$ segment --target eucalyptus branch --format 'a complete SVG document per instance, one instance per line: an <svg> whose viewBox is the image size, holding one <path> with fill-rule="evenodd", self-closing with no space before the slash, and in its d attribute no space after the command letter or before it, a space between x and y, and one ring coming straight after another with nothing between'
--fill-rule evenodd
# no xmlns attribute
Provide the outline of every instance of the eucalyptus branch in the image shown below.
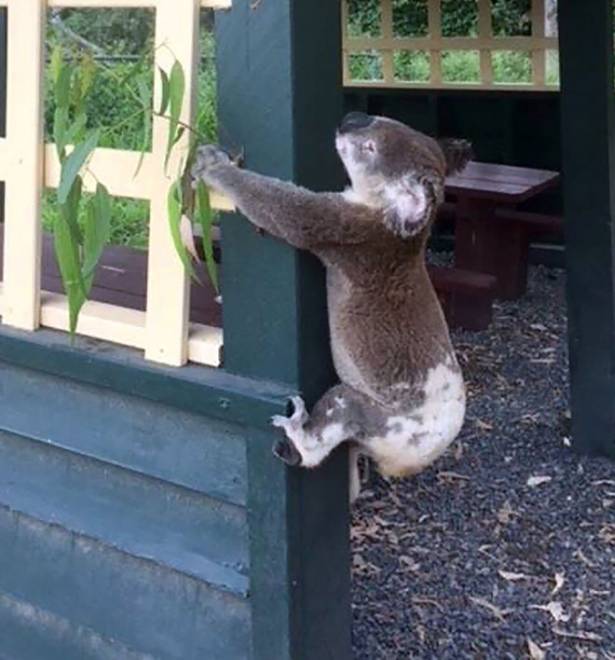
<svg viewBox="0 0 615 660"><path fill-rule="evenodd" d="M180 120L176 120L178 125L205 142L207 140L206 136L205 136L192 126ZM170 116L154 111L153 115L171 122L172 118Z"/></svg>
<svg viewBox="0 0 615 660"><path fill-rule="evenodd" d="M102 48L86 39L74 31L65 24L60 14L61 10L56 9L51 12L50 22L55 30L60 33L79 44L82 47L90 50L99 57L103 57L108 54Z"/></svg>

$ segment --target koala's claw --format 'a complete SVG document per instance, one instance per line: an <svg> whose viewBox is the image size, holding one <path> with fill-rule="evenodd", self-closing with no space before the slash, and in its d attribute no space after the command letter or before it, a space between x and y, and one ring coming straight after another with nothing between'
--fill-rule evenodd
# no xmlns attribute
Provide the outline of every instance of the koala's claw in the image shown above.
<svg viewBox="0 0 615 660"><path fill-rule="evenodd" d="M276 443L273 448L273 454L289 466L300 466L302 459L300 454L293 444L287 440L283 440Z"/></svg>
<svg viewBox="0 0 615 660"><path fill-rule="evenodd" d="M207 181L208 175L212 170L221 165L232 164L232 160L226 152L218 146L210 144L206 144L198 148L196 155L195 162L192 168L191 174L194 180L203 179Z"/></svg>
<svg viewBox="0 0 615 660"><path fill-rule="evenodd" d="M271 418L271 424L275 427L284 429L288 435L301 430L309 418L303 399L299 396L295 396L291 400L294 410L293 414L289 416L276 415Z"/></svg>
<svg viewBox="0 0 615 660"><path fill-rule="evenodd" d="M293 414L289 419L295 424L297 424L302 427L308 420L309 418L304 401L300 396L295 396L291 398L291 402L293 405L294 410Z"/></svg>

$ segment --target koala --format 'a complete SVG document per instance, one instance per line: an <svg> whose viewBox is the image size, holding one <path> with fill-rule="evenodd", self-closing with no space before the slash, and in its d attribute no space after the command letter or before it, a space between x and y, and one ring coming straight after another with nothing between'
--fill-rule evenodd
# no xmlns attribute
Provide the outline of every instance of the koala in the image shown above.
<svg viewBox="0 0 615 660"><path fill-rule="evenodd" d="M326 267L331 346L336 371L341 382L326 392L309 414L301 397L293 398L294 413L288 417L275 416L271 423L283 430L285 438L274 446L274 453L289 465L315 468L341 443L350 442L350 500L356 499L360 490L358 455L369 455L384 476L401 477L416 474L441 456L460 431L464 420L466 400L464 382L441 307L425 267L425 249L431 225L443 197L446 174L462 169L470 158L469 145L462 141L439 142L390 118L353 112L345 117L336 133L335 145L352 185L343 192L316 193L289 183L241 169L219 148L209 145L199 148L192 175L229 198L255 226L297 248L312 251Z"/></svg>

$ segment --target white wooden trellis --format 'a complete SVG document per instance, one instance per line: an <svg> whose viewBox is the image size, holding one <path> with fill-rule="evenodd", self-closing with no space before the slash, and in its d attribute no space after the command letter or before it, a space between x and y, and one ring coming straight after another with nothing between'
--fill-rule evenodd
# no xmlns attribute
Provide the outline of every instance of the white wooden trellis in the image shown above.
<svg viewBox="0 0 615 660"><path fill-rule="evenodd" d="M477 0L478 14L478 33L476 37L442 37L441 0L426 0L428 16L427 37L400 37L394 35L393 22L393 0L380 0L380 25L379 36L369 36L353 37L348 34L348 0L342 0L343 30L343 60L344 82L346 86L362 87L447 89L451 88L544 91L553 91L558 86L548 84L546 73L547 62L546 51L558 49L558 38L547 34L545 23L545 0L531 0L532 36L514 36L504 37L494 36L492 28L491 0ZM497 51L519 51L531 53L532 73L532 83L497 83L493 81L492 53ZM480 52L480 83L446 82L442 74L442 52L455 50ZM394 68L394 53L402 51L429 52L430 79L425 82L402 81L396 78ZM351 75L350 58L353 54L361 54L377 53L382 59L382 80L354 80Z"/></svg>
<svg viewBox="0 0 615 660"><path fill-rule="evenodd" d="M41 199L44 187L58 187L60 168L54 145L43 145L43 81L46 8L150 8L156 11L156 45L165 44L167 48L156 48L155 66L169 71L176 57L185 70L187 92L181 120L190 124L194 122L199 50L198 32L200 7L220 9L229 7L231 0L0 0L0 7L8 7L7 74L7 122L6 139L0 139L0 180L5 181L4 273L0 291L0 310L3 324L26 330L34 330L41 326L64 330L69 328L67 297L41 291ZM100 148L94 152L89 167L94 176L85 176L85 189L91 191L95 188L95 177L105 184L112 195L148 200L150 204L147 311L143 312L92 301L85 303L79 318L78 334L143 349L147 359L178 367L188 361L218 366L222 334L220 329L197 324L189 324L189 282L182 264L175 251L169 229L166 200L171 181L163 169L169 122L155 116L153 123L152 152L146 155L139 174L135 177L139 156L137 152ZM169 163L168 172L176 172L188 138L184 135ZM212 207L222 210L231 208L225 199L212 195ZM153 102L158 107L163 92L157 75Z"/></svg>

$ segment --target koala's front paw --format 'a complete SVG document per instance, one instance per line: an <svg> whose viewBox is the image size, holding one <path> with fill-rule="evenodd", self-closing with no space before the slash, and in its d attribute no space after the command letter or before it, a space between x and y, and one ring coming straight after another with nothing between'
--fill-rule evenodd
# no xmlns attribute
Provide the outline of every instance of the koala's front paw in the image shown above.
<svg viewBox="0 0 615 660"><path fill-rule="evenodd" d="M231 159L227 153L219 147L215 145L208 144L202 146L197 150L196 155L195 162L192 168L191 173L194 180L202 180L208 183L212 182L214 171L220 166L232 164Z"/></svg>

